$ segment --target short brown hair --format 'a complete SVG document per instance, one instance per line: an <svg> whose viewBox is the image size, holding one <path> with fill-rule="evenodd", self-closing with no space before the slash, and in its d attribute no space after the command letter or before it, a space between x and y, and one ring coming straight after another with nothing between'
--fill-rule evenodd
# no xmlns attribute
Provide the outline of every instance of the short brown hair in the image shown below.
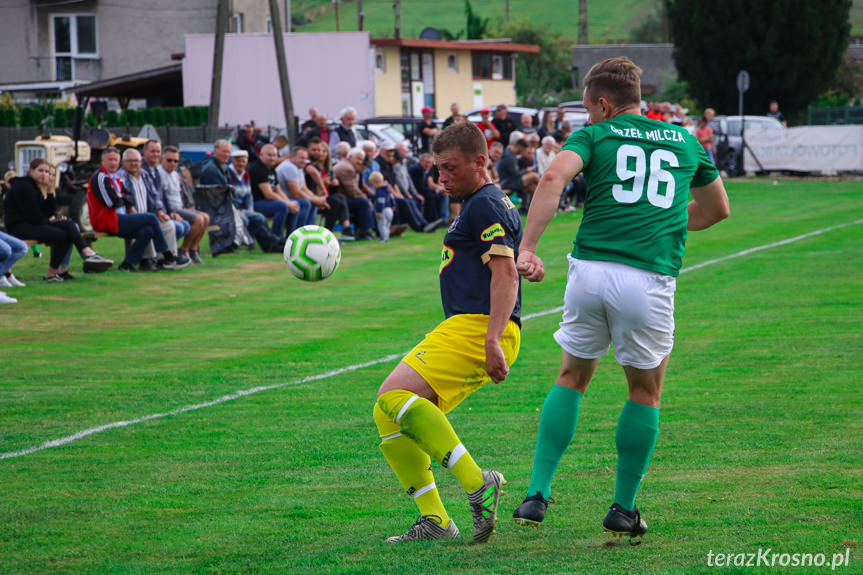
<svg viewBox="0 0 863 575"><path fill-rule="evenodd" d="M617 109L641 104L640 77L642 70L626 57L617 57L604 60L594 65L587 74L584 80L585 91L594 103L600 97L607 98Z"/></svg>
<svg viewBox="0 0 863 575"><path fill-rule="evenodd" d="M164 148L163 153L166 154L170 152L176 153L179 153L179 148L173 145L168 145Z"/></svg>
<svg viewBox="0 0 863 575"><path fill-rule="evenodd" d="M452 124L442 131L436 138L433 143L432 148L433 153L438 155L446 151L453 149L458 150L464 157L473 157L478 155L482 155L488 158L488 147L486 139L482 132L476 125L470 122L461 122Z"/></svg>

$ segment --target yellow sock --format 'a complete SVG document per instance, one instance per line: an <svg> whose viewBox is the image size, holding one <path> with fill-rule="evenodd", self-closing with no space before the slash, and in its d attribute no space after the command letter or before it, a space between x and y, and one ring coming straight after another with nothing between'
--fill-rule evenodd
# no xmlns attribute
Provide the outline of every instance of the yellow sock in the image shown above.
<svg viewBox="0 0 863 575"><path fill-rule="evenodd" d="M482 472L461 442L443 412L436 406L427 400L407 391L401 390L394 390L385 393L378 398L378 404L382 410L396 424L400 427L402 433L410 438L426 453L437 460L443 466L451 469L463 488L469 493L479 489L483 483Z"/></svg>
<svg viewBox="0 0 863 575"><path fill-rule="evenodd" d="M421 515L438 519L443 527L447 527L450 520L442 502L430 468L430 457L409 438L401 433L398 426L390 420L376 403L374 411L374 417L382 439L380 446L381 451L407 493L413 497Z"/></svg>

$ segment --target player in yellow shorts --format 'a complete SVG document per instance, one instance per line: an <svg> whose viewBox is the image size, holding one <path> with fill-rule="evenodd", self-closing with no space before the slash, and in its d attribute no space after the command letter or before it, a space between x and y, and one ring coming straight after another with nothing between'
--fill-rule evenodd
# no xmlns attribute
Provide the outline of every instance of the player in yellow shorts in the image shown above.
<svg viewBox="0 0 863 575"><path fill-rule="evenodd" d="M452 471L467 493L473 519L473 540L485 543L494 531L498 502L505 479L499 471L482 471L460 440L444 415L489 381L503 382L517 356L520 342L521 283L514 263L523 233L518 211L506 195L492 183L486 168L488 158L485 137L474 124L457 123L442 131L432 146L442 185L454 199L464 200L464 207L445 235L439 274L442 302L446 319L431 332L396 367L381 385L373 413L381 439L380 449L407 493L412 496L420 512L420 519L404 534L388 538L392 542L420 539L456 538L460 532L442 504L430 467L431 457Z"/></svg>

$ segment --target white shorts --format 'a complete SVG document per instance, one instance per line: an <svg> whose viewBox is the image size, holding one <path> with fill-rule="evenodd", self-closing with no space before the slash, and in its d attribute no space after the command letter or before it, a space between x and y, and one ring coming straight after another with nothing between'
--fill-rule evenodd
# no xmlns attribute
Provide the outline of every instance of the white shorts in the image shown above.
<svg viewBox="0 0 863 575"><path fill-rule="evenodd" d="M656 368L672 350L674 334L674 296L676 278L614 262L581 260L568 256L569 266L565 296L563 318L553 337L569 355L585 359L599 358L607 354L612 342L616 360L623 366L630 366L641 369Z"/></svg>

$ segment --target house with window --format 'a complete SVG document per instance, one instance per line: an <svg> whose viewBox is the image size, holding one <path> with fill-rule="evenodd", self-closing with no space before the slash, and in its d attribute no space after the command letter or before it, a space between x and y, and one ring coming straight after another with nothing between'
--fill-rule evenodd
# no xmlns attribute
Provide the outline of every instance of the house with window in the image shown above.
<svg viewBox="0 0 863 575"><path fill-rule="evenodd" d="M43 95L58 94L76 84L99 81L162 68L172 64L172 56L182 55L186 34L213 33L216 26L217 2L213 0L185 0L181 2L165 0L19 0L14 2L0 1L0 51L3 55L3 64L0 68L0 90L21 93L29 91ZM264 32L271 24L268 3L257 0L229 0L228 32Z"/></svg>
<svg viewBox="0 0 863 575"><path fill-rule="evenodd" d="M505 39L454 41L400 38L396 39L371 39L374 67L375 101L375 114L379 116L420 116L423 106L435 108L440 116L446 116L451 103L457 103L463 112L473 108L501 104L514 105L516 100L514 63L519 54L539 52L539 46L514 43Z"/></svg>

